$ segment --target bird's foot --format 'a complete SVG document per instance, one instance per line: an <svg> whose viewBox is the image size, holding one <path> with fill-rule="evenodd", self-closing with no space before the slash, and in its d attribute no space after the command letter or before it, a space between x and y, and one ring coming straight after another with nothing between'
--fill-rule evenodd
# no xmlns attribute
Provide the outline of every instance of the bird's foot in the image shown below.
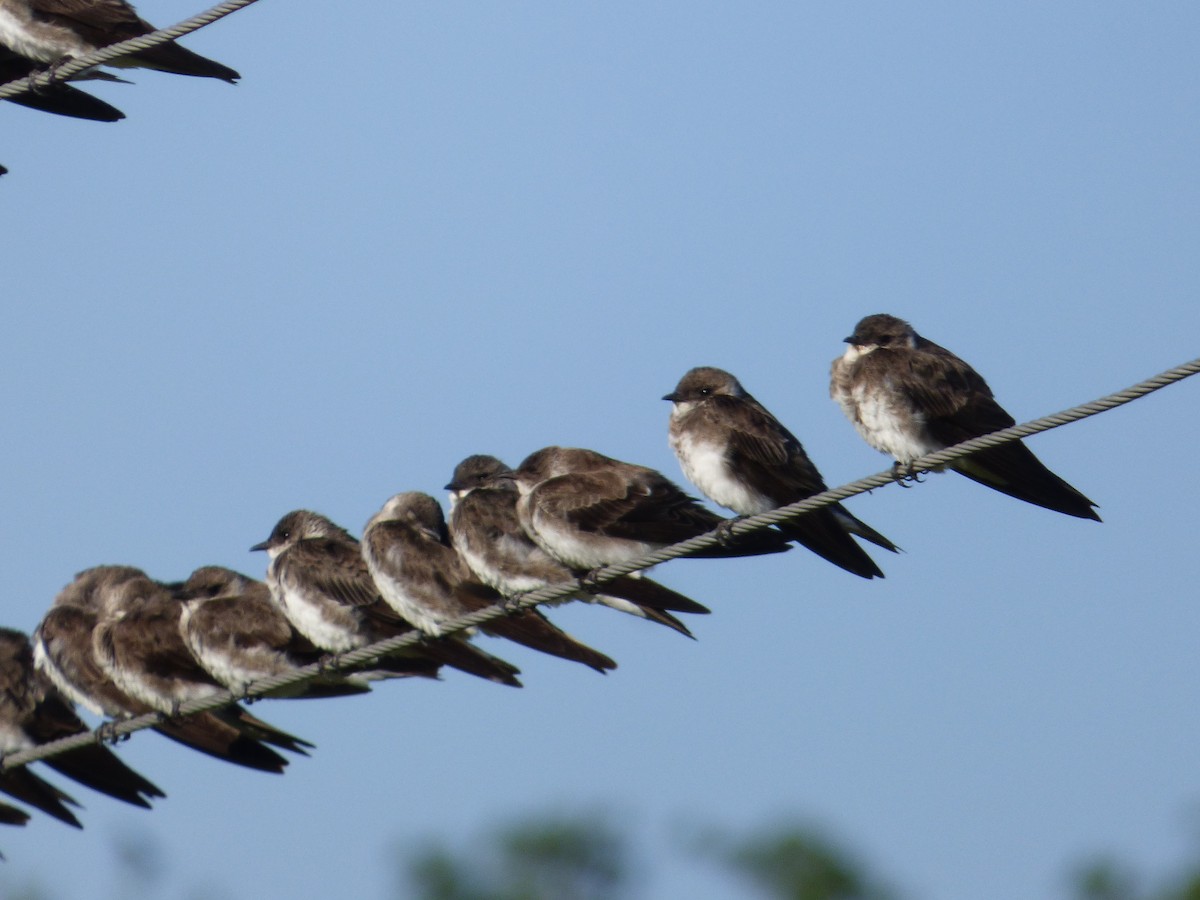
<svg viewBox="0 0 1200 900"><path fill-rule="evenodd" d="M912 483L923 483L924 479L921 477L921 473L917 472L911 464L906 465L899 462L895 462L892 468L892 476L897 483L902 487L906 488L910 487Z"/></svg>
<svg viewBox="0 0 1200 900"><path fill-rule="evenodd" d="M511 614L522 610L526 607L522 604L523 593L515 593L517 594L506 595L500 600L498 604L506 613Z"/></svg>
<svg viewBox="0 0 1200 900"><path fill-rule="evenodd" d="M129 738L130 734L118 734L116 730L119 720L111 719L102 723L95 731L96 742L101 744L105 743L114 744Z"/></svg>
<svg viewBox="0 0 1200 900"><path fill-rule="evenodd" d="M62 66L73 60L73 56L65 55L52 62L43 70L37 74L44 74L48 79L47 85L37 86L35 85L32 89L35 93L42 92L48 89L61 79L58 73Z"/></svg>
<svg viewBox="0 0 1200 900"><path fill-rule="evenodd" d="M594 595L601 593L602 586L599 580L600 574L604 567L603 566L589 570L578 577L577 581L581 589L586 593Z"/></svg>
<svg viewBox="0 0 1200 900"><path fill-rule="evenodd" d="M722 546L728 546L735 540L737 536L733 534L733 528L739 523L748 517L743 515L723 520L714 530L715 535L717 539Z"/></svg>
<svg viewBox="0 0 1200 900"><path fill-rule="evenodd" d="M336 670L340 666L341 658L341 653L331 653L322 654L317 661L318 667L318 672L322 675L326 674L329 670Z"/></svg>

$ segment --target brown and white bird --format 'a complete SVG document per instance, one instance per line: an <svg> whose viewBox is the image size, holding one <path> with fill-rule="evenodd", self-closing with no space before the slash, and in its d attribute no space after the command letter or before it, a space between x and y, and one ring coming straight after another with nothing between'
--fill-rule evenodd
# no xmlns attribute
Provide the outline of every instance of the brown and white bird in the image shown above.
<svg viewBox="0 0 1200 900"><path fill-rule="evenodd" d="M0 752L5 755L25 750L89 730L69 703L34 665L32 647L26 635L13 629L0 628ZM150 799L166 797L158 787L127 766L109 749L99 744L89 744L48 758L43 762L49 767L92 789L136 806L150 808ZM73 802L60 791L39 778L25 766L0 773L0 789L72 825L79 824L72 813L63 806L63 802Z"/></svg>
<svg viewBox="0 0 1200 900"><path fill-rule="evenodd" d="M56 83L7 98L10 102L40 111L76 118L108 122L115 122L126 117L119 109L81 90L61 82ZM35 61L19 55L0 44L0 85L27 77L38 69ZM0 0L0 17L2 14L4 0Z"/></svg>
<svg viewBox="0 0 1200 900"><path fill-rule="evenodd" d="M757 515L810 497L828 488L799 441L728 372L714 367L695 367L685 374L673 391L662 398L672 402L668 440L686 476L711 500L743 516ZM783 534L844 569L865 578L883 577L882 571L850 535L857 535L895 553L897 546L836 503L777 526Z"/></svg>
<svg viewBox="0 0 1200 900"><path fill-rule="evenodd" d="M869 445L896 458L897 472L908 470L915 459L1017 423L996 401L987 383L972 367L948 350L919 335L906 321L884 313L863 318L845 340L850 347L832 363L831 395ZM1099 520L1095 503L1044 466L1020 440L976 452L947 466L980 483L1021 500L1075 517Z"/></svg>
<svg viewBox="0 0 1200 900"><path fill-rule="evenodd" d="M274 601L300 633L328 653L344 653L390 637L412 633L416 627L389 607L382 599L363 558L358 541L326 517L308 510L296 510L282 517L267 539L250 549L266 551L270 558L266 580ZM404 655L430 659L491 681L519 687L518 668L455 637L439 640L431 640L404 651Z"/></svg>
<svg viewBox="0 0 1200 900"><path fill-rule="evenodd" d="M93 652L93 635L106 602L104 595L128 582L146 579L145 573L136 568L124 566L101 566L83 571L61 591L35 631L33 638L35 664L66 697L97 714L119 719L155 712L157 707L129 695L117 686L100 665ZM165 736L196 750L226 761L258 770L281 773L288 761L259 741L245 735L242 731L211 713L200 714L161 722L153 728Z"/></svg>
<svg viewBox="0 0 1200 900"><path fill-rule="evenodd" d="M450 541L441 505L433 497L419 492L407 492L392 496L363 529L362 555L385 603L428 635L440 636L444 623L503 602L503 595L475 578ZM504 638L548 654L587 665L603 674L618 664L557 628L537 609L525 609L480 626L485 633Z"/></svg>
<svg viewBox="0 0 1200 900"><path fill-rule="evenodd" d="M574 582L587 572L574 571L551 556L530 538L521 525L517 510L519 494L510 474L512 469L493 456L473 455L458 464L446 489L450 491L452 505L448 526L453 545L476 577L505 596ZM627 576L604 583L603 593L582 592L549 605L558 605L574 599L597 604L665 625L689 637L692 633L671 612L707 614L708 608L647 578Z"/></svg>
<svg viewBox="0 0 1200 900"><path fill-rule="evenodd" d="M705 508L659 472L643 466L623 462L586 449L551 446L529 455L511 475L519 490L518 512L523 528L545 551L571 568L590 569L630 561L660 549L718 529L726 521ZM693 557L721 558L781 552L791 548L786 539L776 531L764 531L743 536L689 555Z"/></svg>
<svg viewBox="0 0 1200 900"><path fill-rule="evenodd" d="M92 634L93 655L101 668L124 693L174 718L182 704L196 700L210 699L226 693L225 687L209 675L189 651L180 629L183 606L167 587L144 576L127 579L99 594L98 619ZM212 715L248 737L279 748L302 754L313 745L264 722L236 703L212 709Z"/></svg>
<svg viewBox="0 0 1200 900"><path fill-rule="evenodd" d="M157 29L139 17L133 6L123 0L0 0L0 43L18 54L41 64L58 64L72 58L77 58L109 45L148 34ZM193 52L172 41L136 51L104 64L120 68L147 68L175 74L215 78L233 83L241 76L235 70Z"/></svg>
<svg viewBox="0 0 1200 900"><path fill-rule="evenodd" d="M304 666L322 662L328 656L294 628L272 600L266 584L229 569L217 566L204 566L196 570L172 592L183 605L180 630L191 653L213 678L235 693L244 693L251 682L291 673ZM391 671L373 670L353 673L324 673L315 678L280 688L264 695L273 699L337 697L370 692L370 682L386 678L416 675L437 677L438 663L417 657L399 657L380 662L391 667Z"/></svg>

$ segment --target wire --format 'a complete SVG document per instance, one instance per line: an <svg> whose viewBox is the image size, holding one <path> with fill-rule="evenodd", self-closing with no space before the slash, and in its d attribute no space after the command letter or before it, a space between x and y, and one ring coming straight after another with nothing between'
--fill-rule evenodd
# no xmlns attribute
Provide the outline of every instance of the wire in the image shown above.
<svg viewBox="0 0 1200 900"><path fill-rule="evenodd" d="M727 529L718 529L622 564L607 566L588 574L585 578L517 595L490 607L452 620L441 626L442 634L453 634L524 609L589 592L616 578L691 554L728 540L728 535L750 534L862 493L897 482L895 474L890 470L863 478L778 509L738 520ZM974 452L1060 427L1124 405L1200 372L1200 357L1125 389L1090 402L979 437L913 461L912 474L941 468L950 462ZM253 682L243 693L222 692L211 697L181 704L177 718L212 710L240 700L256 698L278 688L302 683L324 674L362 666L381 657L434 640L415 631L407 635L390 638L338 656L329 662L311 664L289 673ZM0 771L57 755L96 742L111 741L164 722L171 718L159 712L103 724L100 728L9 754L0 761Z"/></svg>
<svg viewBox="0 0 1200 900"><path fill-rule="evenodd" d="M26 77L0 85L0 99L6 99L65 80L85 70L128 54L163 44L204 27L232 13L252 4L258 0L227 0L201 13L167 28L157 30L147 34L116 43L70 60L53 69L53 74L48 70L33 73Z"/></svg>

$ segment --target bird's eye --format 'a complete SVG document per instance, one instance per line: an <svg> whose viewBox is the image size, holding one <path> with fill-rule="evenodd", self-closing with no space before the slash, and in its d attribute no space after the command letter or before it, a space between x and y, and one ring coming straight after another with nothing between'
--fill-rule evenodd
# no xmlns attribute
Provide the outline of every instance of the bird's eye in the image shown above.
<svg viewBox="0 0 1200 900"><path fill-rule="evenodd" d="M700 388L699 392L700 396L707 396L711 394L711 388L704 387L706 388Z"/></svg>
<svg viewBox="0 0 1200 900"><path fill-rule="evenodd" d="M291 534L290 530L284 530L279 534L280 539L285 541L290 539Z"/></svg>

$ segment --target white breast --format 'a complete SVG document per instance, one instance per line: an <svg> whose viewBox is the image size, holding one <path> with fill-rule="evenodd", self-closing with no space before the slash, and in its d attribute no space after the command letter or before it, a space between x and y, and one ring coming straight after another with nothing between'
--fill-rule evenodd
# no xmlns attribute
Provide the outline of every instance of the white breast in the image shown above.
<svg viewBox="0 0 1200 900"><path fill-rule="evenodd" d="M892 456L899 462L905 465L922 456L943 448L941 444L933 440L926 430L924 417L910 407L904 398L891 391L868 391L856 384L850 391L850 401L855 412L852 419L861 436L873 447Z"/></svg>
<svg viewBox="0 0 1200 900"><path fill-rule="evenodd" d="M375 585L388 606L410 623L426 634L441 635L441 619L411 595L403 581L392 576L379 565L374 554L368 548L370 543L363 543L363 555Z"/></svg>
<svg viewBox="0 0 1200 900"><path fill-rule="evenodd" d="M76 688L73 683L69 681L44 644L39 634L35 634L33 645L33 654L35 666L48 677L57 689L73 702L100 716L118 714L104 709L96 702Z"/></svg>
<svg viewBox="0 0 1200 900"><path fill-rule="evenodd" d="M586 534L582 535L574 529L552 517L544 516L534 510L526 528L537 544L552 556L571 567L581 569L592 569L637 558L666 545Z"/></svg>
<svg viewBox="0 0 1200 900"><path fill-rule="evenodd" d="M347 627L346 623L335 621L327 612L336 613L333 602L299 585L281 584L273 577L268 581L272 597L281 611L296 629L318 647L333 653L347 652L365 645L368 641L357 631Z"/></svg>
<svg viewBox="0 0 1200 900"><path fill-rule="evenodd" d="M722 446L714 442L695 439L688 430L672 434L671 443L686 477L713 501L741 515L752 515L773 509L776 505L772 500L749 487L737 478L730 466Z"/></svg>
<svg viewBox="0 0 1200 900"><path fill-rule="evenodd" d="M34 21L22 4L15 10L12 4L0 3L0 43L21 55L41 63L55 62L65 56L81 56L94 48L83 41L73 32L66 28L49 23Z"/></svg>

